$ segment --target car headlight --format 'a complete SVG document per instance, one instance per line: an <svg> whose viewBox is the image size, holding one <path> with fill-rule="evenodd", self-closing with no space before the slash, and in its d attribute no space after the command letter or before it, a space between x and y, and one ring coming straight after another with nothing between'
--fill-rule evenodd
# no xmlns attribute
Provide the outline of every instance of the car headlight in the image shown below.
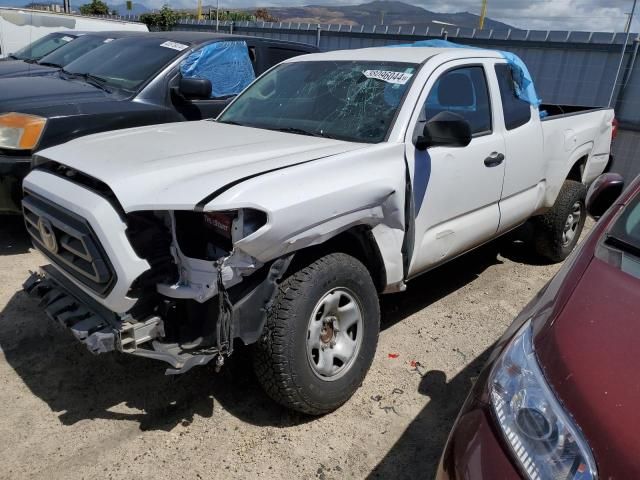
<svg viewBox="0 0 640 480"><path fill-rule="evenodd" d="M495 416L507 443L520 464L522 471L532 480L552 479L565 480L595 480L597 476L596 466L590 449L581 432L559 402L544 378L533 349L531 321L529 319L514 337L498 359L490 376L489 383L490 398Z"/></svg>
<svg viewBox="0 0 640 480"><path fill-rule="evenodd" d="M46 118L36 116L17 113L0 114L0 148L16 150L30 150L36 147L39 141L46 124Z"/></svg>

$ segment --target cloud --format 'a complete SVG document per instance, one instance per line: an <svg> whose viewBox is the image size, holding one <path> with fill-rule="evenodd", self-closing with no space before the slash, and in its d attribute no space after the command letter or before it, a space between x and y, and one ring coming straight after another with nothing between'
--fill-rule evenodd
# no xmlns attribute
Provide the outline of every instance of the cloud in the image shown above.
<svg viewBox="0 0 640 480"><path fill-rule="evenodd" d="M528 1L498 0L488 0L488 16L522 28L547 30L551 29L601 31L623 31L633 2L629 0L535 0ZM475 13L479 12L479 1L467 0L460 0L445 5L442 11L455 11L466 10ZM639 24L635 21L634 28ZM426 2L413 2L417 4Z"/></svg>
<svg viewBox="0 0 640 480"><path fill-rule="evenodd" d="M542 29L604 31L623 31L633 2L630 0L488 0L488 16L524 29ZM318 5L351 5L366 2L349 0L264 0L220 0L221 8L254 8L258 6L298 6L311 4ZM481 0L456 0L449 2L442 2L419 0L404 0L407 2L436 12L456 12L467 11L479 15L481 6ZM180 0L172 3L194 7L197 0ZM160 0L146 0L159 6L166 2ZM636 20L633 26L635 31L639 31L640 21ZM638 11L636 18L640 19L640 11Z"/></svg>

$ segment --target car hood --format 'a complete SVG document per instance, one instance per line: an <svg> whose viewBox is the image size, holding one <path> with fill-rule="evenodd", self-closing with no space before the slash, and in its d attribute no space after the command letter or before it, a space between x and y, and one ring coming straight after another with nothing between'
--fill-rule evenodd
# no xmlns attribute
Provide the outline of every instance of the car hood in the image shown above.
<svg viewBox="0 0 640 480"><path fill-rule="evenodd" d="M115 194L125 211L156 209L192 209L205 198L231 184L264 173L362 148L367 145L335 140L225 124L209 121L199 121L158 125L115 131L88 136L39 152L41 156L80 171L107 184ZM292 186L283 185L283 190Z"/></svg>
<svg viewBox="0 0 640 480"><path fill-rule="evenodd" d="M0 78L26 77L52 74L58 71L58 69L34 63L30 63L19 60L8 61L0 62Z"/></svg>
<svg viewBox="0 0 640 480"><path fill-rule="evenodd" d="M7 78L1 80L0 95L0 112L14 111L40 114L49 107L100 101L111 101L112 97L108 93L93 86L77 80L66 80L56 76Z"/></svg>
<svg viewBox="0 0 640 480"><path fill-rule="evenodd" d="M535 349L548 381L584 433L594 453L601 478L640 478L640 465L637 461L637 453L640 449L640 438L637 427L640 423L640 375L640 358L637 353L640 342L640 280L597 258L593 258L561 313L541 329L535 338Z"/></svg>

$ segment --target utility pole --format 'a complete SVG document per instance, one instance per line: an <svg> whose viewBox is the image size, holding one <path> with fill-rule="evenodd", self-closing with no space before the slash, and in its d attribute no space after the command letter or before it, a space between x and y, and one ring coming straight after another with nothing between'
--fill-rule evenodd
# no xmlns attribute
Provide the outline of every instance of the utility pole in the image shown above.
<svg viewBox="0 0 640 480"><path fill-rule="evenodd" d="M217 0L216 11L216 31L220 30L219 29L219 0Z"/></svg>
<svg viewBox="0 0 640 480"><path fill-rule="evenodd" d="M637 0L633 0L633 5L626 28L626 32L625 41L622 50L618 67L612 88L610 97L608 105L610 108L614 107L613 102L617 84L619 79L623 64L625 55L629 41L630 29L632 24L636 9L637 4Z"/></svg>
<svg viewBox="0 0 640 480"><path fill-rule="evenodd" d="M202 18L202 0L198 0L197 5L197 20L201 20Z"/></svg>
<svg viewBox="0 0 640 480"><path fill-rule="evenodd" d="M488 0L482 0L482 4L481 13L479 21L479 28L481 31L484 27L485 20L487 12L487 6Z"/></svg>

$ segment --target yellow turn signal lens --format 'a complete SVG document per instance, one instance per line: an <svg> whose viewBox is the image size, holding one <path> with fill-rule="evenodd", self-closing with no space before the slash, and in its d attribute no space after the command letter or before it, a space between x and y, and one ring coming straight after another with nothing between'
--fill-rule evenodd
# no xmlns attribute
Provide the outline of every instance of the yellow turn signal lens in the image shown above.
<svg viewBox="0 0 640 480"><path fill-rule="evenodd" d="M13 113L0 114L0 148L14 149L19 150L30 150L36 147L39 141L46 124L46 118L30 115L11 112Z"/></svg>

